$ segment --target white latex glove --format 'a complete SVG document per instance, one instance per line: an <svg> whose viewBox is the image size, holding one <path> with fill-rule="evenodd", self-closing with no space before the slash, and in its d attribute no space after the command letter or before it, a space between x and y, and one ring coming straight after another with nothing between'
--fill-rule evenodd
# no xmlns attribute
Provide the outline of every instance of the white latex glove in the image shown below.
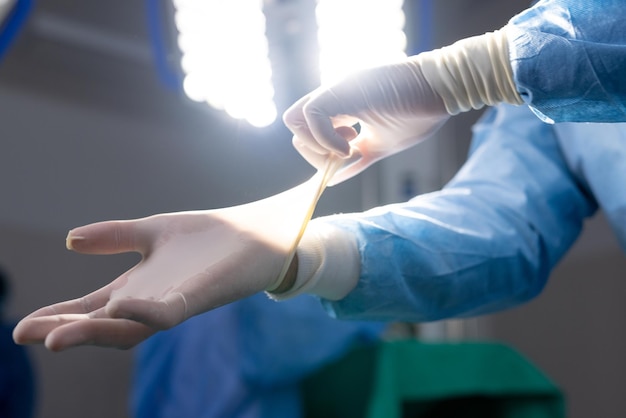
<svg viewBox="0 0 626 418"><path fill-rule="evenodd" d="M14 340L19 343L44 343L49 350L56 351L79 345L92 345L122 348L132 347L156 332L175 326L190 317L262 291L272 291L279 294L289 290L294 285L297 264L290 261L303 226L308 220L326 181L325 173L318 173L307 182L280 194L253 203L217 210L163 214L137 220L101 222L70 230L67 240L68 249L87 254L112 254L137 251L143 257L139 263L106 286L81 298L44 307L23 319L14 330Z"/></svg>
<svg viewBox="0 0 626 418"><path fill-rule="evenodd" d="M376 161L406 149L427 138L441 127L450 116L467 110L506 101L510 103L521 104L512 79L505 29L460 41L451 46L411 57L402 62L362 71L331 87L321 87L301 99L288 109L283 116L284 122L294 135L293 144L305 159L316 168L322 167L329 153L335 153L346 161L328 185L337 184L359 173ZM336 128L353 127L357 122L360 126L360 134L347 142Z"/></svg>

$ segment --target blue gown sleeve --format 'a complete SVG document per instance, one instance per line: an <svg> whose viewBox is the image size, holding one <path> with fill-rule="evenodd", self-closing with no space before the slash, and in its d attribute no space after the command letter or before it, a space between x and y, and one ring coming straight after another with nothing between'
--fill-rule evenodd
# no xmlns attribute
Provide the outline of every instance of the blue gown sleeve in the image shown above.
<svg viewBox="0 0 626 418"><path fill-rule="evenodd" d="M346 214L327 217L326 221L355 234L361 254L361 272L357 287L342 300L335 302L323 300L323 304L332 316L347 319L426 321L483 314L513 306L528 300L541 291L552 269L579 236L584 219L596 211L597 203L572 175L562 155L553 125L542 123L527 108L502 105L488 111L475 128L470 158L454 178L442 191L419 196L406 203L385 206L360 214Z"/></svg>
<svg viewBox="0 0 626 418"><path fill-rule="evenodd" d="M626 122L626 21L626 6L623 0L543 0L511 19L508 25L509 50L515 83L522 98L541 119L548 122Z"/></svg>

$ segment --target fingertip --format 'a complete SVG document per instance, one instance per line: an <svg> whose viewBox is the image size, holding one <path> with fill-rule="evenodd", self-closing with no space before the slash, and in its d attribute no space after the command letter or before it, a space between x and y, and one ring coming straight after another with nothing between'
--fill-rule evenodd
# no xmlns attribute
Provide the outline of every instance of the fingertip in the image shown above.
<svg viewBox="0 0 626 418"><path fill-rule="evenodd" d="M58 352L63 351L64 347L57 343L57 341L53 338L49 336L48 336L44 342L44 345L46 349L52 352Z"/></svg>
<svg viewBox="0 0 626 418"><path fill-rule="evenodd" d="M297 135L293 135L292 138L292 146L298 150L302 148L306 148L306 147L303 142Z"/></svg>
<svg viewBox="0 0 626 418"><path fill-rule="evenodd" d="M353 127L349 126L340 126L335 128L335 130L339 136L340 135L345 141L350 141L354 139L358 136L358 134L357 130Z"/></svg>
<svg viewBox="0 0 626 418"><path fill-rule="evenodd" d="M132 305L134 301L133 299L118 299L114 300L110 300L106 305L105 310L106 315L111 318L122 319L128 319L135 320L133 313L132 315L132 310L127 309L128 307L132 308Z"/></svg>
<svg viewBox="0 0 626 418"><path fill-rule="evenodd" d="M75 228L69 231L66 237L66 245L67 249L81 253L88 254L115 254L139 250L138 245L140 241L140 236L137 229L138 221L134 220L122 221L118 220L100 222Z"/></svg>
<svg viewBox="0 0 626 418"><path fill-rule="evenodd" d="M353 154L353 151L350 142L357 138L358 133L352 126L339 126L335 127L330 137L326 137L325 144L329 151L343 160L351 158ZM324 136L319 137L320 142L324 141Z"/></svg>
<svg viewBox="0 0 626 418"><path fill-rule="evenodd" d="M282 120L284 124L287 128L291 129L291 126L295 123L296 113L296 112L293 105L285 111L282 116Z"/></svg>
<svg viewBox="0 0 626 418"><path fill-rule="evenodd" d="M75 233L75 230L70 230L67 235L66 238L66 248L69 250L75 251L77 242L79 246L81 241L84 241L84 237Z"/></svg>
<svg viewBox="0 0 626 418"><path fill-rule="evenodd" d="M68 337L67 333L57 332L53 329L46 337L44 341L44 345L46 349L52 352L60 352L77 345L75 341L73 341ZM73 339L76 340L76 338Z"/></svg>
<svg viewBox="0 0 626 418"><path fill-rule="evenodd" d="M295 149L306 158L306 155L314 155L318 157L324 157L328 155L328 150L320 147L316 144L312 144L316 146L310 146L311 144L304 141L298 136L294 136L292 140L292 144Z"/></svg>
<svg viewBox="0 0 626 418"><path fill-rule="evenodd" d="M22 331L23 327L21 320L14 328L12 332L12 337L15 343L21 345L23 345L27 343Z"/></svg>
<svg viewBox="0 0 626 418"><path fill-rule="evenodd" d="M28 345L32 344L41 343L45 338L42 334L41 330L38 329L36 323L28 320L22 319L14 328L12 332L12 336L13 340L16 344L23 345Z"/></svg>
<svg viewBox="0 0 626 418"><path fill-rule="evenodd" d="M336 155L342 159L345 159L350 157L350 147L348 143L340 136L338 136L339 140L334 141L332 145L332 153Z"/></svg>

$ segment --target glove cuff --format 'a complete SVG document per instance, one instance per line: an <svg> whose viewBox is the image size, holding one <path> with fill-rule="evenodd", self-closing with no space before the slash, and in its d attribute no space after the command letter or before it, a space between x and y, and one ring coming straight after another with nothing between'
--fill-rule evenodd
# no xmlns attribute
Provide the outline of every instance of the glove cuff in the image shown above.
<svg viewBox="0 0 626 418"><path fill-rule="evenodd" d="M419 54L416 58L419 63L426 79L431 86L442 98L449 114L453 115L472 109L479 109L486 105L494 105L501 102L519 105L523 102L516 90L509 58L506 26L500 30L461 40L449 46L440 49Z"/></svg>
<svg viewBox="0 0 626 418"><path fill-rule="evenodd" d="M304 293L310 293L329 300L339 300L346 296L357 284L360 270L360 257L355 238L344 230L319 222L312 221L307 228L298 246L296 253L298 261L298 271L293 287L283 293L266 292L272 299L281 300L291 298Z"/></svg>

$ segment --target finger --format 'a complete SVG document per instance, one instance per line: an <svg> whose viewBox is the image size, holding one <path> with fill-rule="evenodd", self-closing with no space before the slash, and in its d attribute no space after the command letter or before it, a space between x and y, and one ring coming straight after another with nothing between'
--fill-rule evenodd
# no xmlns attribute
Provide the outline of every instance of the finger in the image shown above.
<svg viewBox="0 0 626 418"><path fill-rule="evenodd" d="M305 142L299 136L293 136L292 143L294 147L306 161L318 170L319 170L325 167L329 157L329 153L325 149L321 154L317 150L319 149L309 147L309 143ZM346 141L350 141L358 136L358 134L354 128L350 126L341 126L336 128L338 134L342 136Z"/></svg>
<svg viewBox="0 0 626 418"><path fill-rule="evenodd" d="M13 331L13 339L18 344L28 344L43 343L50 332L59 327L76 321L88 319L88 315L84 314L63 314L61 315L53 315L24 319L17 324Z"/></svg>
<svg viewBox="0 0 626 418"><path fill-rule="evenodd" d="M288 128L301 143L307 144L308 147L315 152L322 155L328 154L329 150L319 144L309 129L308 124L303 112L304 105L309 101L313 93L312 93L301 98L283 113L283 121Z"/></svg>
<svg viewBox="0 0 626 418"><path fill-rule="evenodd" d="M335 127L330 115L326 111L318 102L309 101L303 108L303 112L308 129L314 139L314 142L326 150L344 158L349 155L349 144L343 137L336 132Z"/></svg>
<svg viewBox="0 0 626 418"><path fill-rule="evenodd" d="M96 254L112 254L131 251L135 251L135 244L136 240L135 235L134 221L108 221L88 225L76 228L68 232L66 240L66 245L68 249L83 253Z"/></svg>
<svg viewBox="0 0 626 418"><path fill-rule="evenodd" d="M320 155L326 155L332 152L342 157L347 157L349 150L347 143L350 139L339 131L350 132L349 137L356 137L356 132L352 127L360 121L354 116L340 114L336 112L328 112L318 111L315 103L324 103L323 96L334 96L326 90L318 89L299 100L283 114L283 120L286 126L291 130L295 137L299 138L300 143L306 144L308 148ZM318 132L313 132L309 124L313 122L319 127ZM341 129L335 133L335 128Z"/></svg>
<svg viewBox="0 0 626 418"><path fill-rule="evenodd" d="M338 184L350 178L359 172L355 172L352 174L344 169L348 166L352 166L363 158L359 149L351 145L350 151L350 155L342 160L343 165L333 176L327 184L330 187ZM359 136L356 130L351 126L343 126L335 128L337 133L343 137L347 141L352 142Z"/></svg>
<svg viewBox="0 0 626 418"><path fill-rule="evenodd" d="M44 316L52 316L62 314L88 314L105 306L109 299L111 291L117 284L117 280L111 283L98 290L80 298L62 302L47 306L39 309L26 316L24 319L34 318Z"/></svg>
<svg viewBox="0 0 626 418"><path fill-rule="evenodd" d="M311 97L303 106L302 112L305 117L306 123L312 135L320 145L343 158L349 157L350 151L349 142L357 136L357 133L353 126L360 121L356 116L346 114L342 109L341 103L331 88Z"/></svg>
<svg viewBox="0 0 626 418"><path fill-rule="evenodd" d="M188 306L185 296L181 293L173 293L161 300L152 300L128 298L113 300L107 304L106 309L107 315L113 318L124 318L142 323L152 328L160 330L166 330L181 323L189 317Z"/></svg>
<svg viewBox="0 0 626 418"><path fill-rule="evenodd" d="M333 125L335 129L340 128L346 128L350 129L356 133L354 126L361 122L358 118L353 116L347 115L336 115L331 118ZM351 138L347 138L339 132L344 139L348 140Z"/></svg>
<svg viewBox="0 0 626 418"><path fill-rule="evenodd" d="M371 149L372 139L371 134L365 126L355 139L351 140L351 156L344 160L344 164L331 180L327 186L333 186L351 178L359 174L381 158L381 154Z"/></svg>
<svg viewBox="0 0 626 418"><path fill-rule="evenodd" d="M109 221L92 224L76 228L68 232L66 240L66 245L68 249L81 253L92 254L114 254L126 252L137 251L142 252L144 239L141 228L137 227L140 221L136 220L130 220L128 221Z"/></svg>
<svg viewBox="0 0 626 418"><path fill-rule="evenodd" d="M95 292L82 298L64 302L42 308L32 313L24 318L18 323L13 332L14 340L19 344L24 344L41 343L49 332L58 327L74 321L91 318L100 318L106 316L103 306L109 298L103 294L106 292Z"/></svg>
<svg viewBox="0 0 626 418"><path fill-rule="evenodd" d="M337 126L335 129L336 133L342 137L345 141L349 142L353 140L358 137L358 133L355 128L351 125L344 125L340 126Z"/></svg>
<svg viewBox="0 0 626 418"><path fill-rule="evenodd" d="M150 328L143 324L129 320L123 319L86 319L82 320L74 321L54 329L48 334L45 340L45 347L52 351L61 351L73 347L86 345L124 349L131 348L155 333L157 331Z"/></svg>
<svg viewBox="0 0 626 418"><path fill-rule="evenodd" d="M301 137L293 136L292 143L294 147L298 152L307 162L318 170L322 169L326 164L327 159L328 161L328 153L321 154L312 149L304 142L299 138Z"/></svg>
<svg viewBox="0 0 626 418"><path fill-rule="evenodd" d="M297 137L294 136L292 141L294 146L307 162L319 170L325 167L328 160L328 155L321 155L312 150ZM362 170L346 170L342 167L333 177L326 186L334 186L352 177L360 172ZM345 167L353 165L360 160L362 156L359 149L351 146L351 153L349 157L342 160ZM357 135L356 131L351 127L340 127L336 129L344 138L351 139Z"/></svg>

